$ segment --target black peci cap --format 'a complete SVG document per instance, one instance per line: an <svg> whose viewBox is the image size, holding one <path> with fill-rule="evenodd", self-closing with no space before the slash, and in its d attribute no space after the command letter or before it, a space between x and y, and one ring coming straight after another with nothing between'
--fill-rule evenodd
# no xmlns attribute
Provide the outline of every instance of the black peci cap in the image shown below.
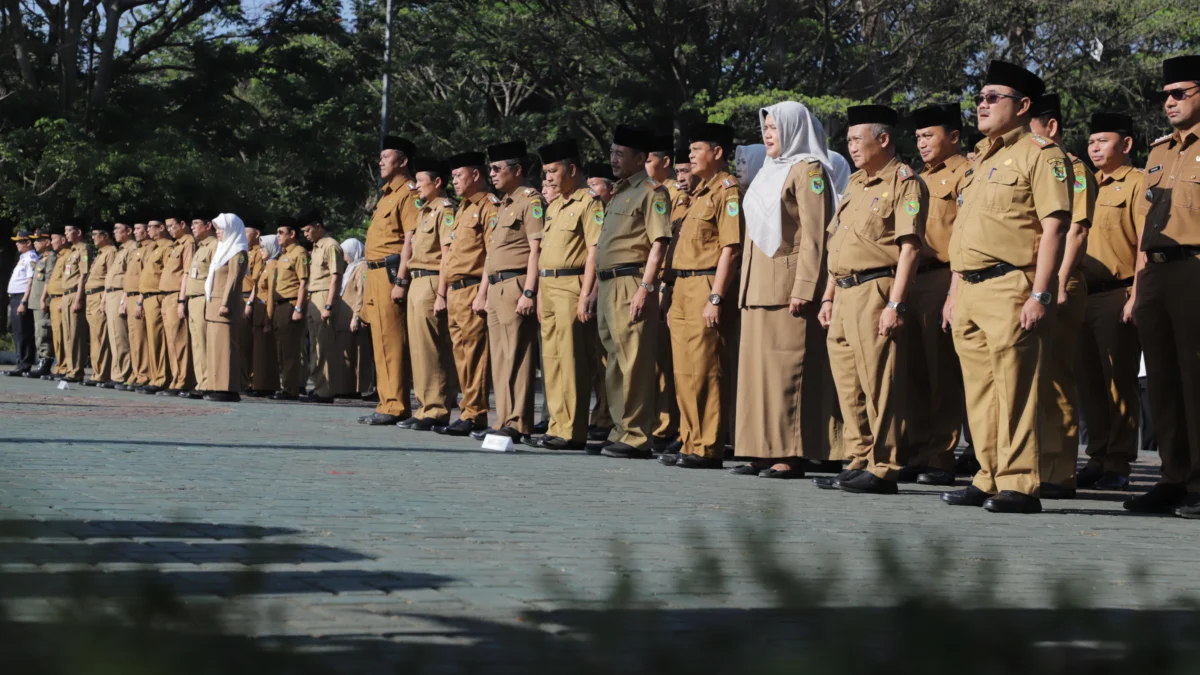
<svg viewBox="0 0 1200 675"><path fill-rule="evenodd" d="M577 161L580 155L577 141L573 139L564 139L546 145L539 148L537 153L542 163L546 164L563 161L569 159Z"/></svg>
<svg viewBox="0 0 1200 675"><path fill-rule="evenodd" d="M466 167L484 167L488 164L486 154L482 152L470 151L457 154L452 156L447 159L447 164L450 170Z"/></svg>
<svg viewBox="0 0 1200 675"><path fill-rule="evenodd" d="M519 160L523 162L527 159L527 146L525 142L518 140L499 144L489 147L487 151L489 162L496 162L508 160Z"/></svg>
<svg viewBox="0 0 1200 675"><path fill-rule="evenodd" d="M915 129L921 129L936 126L942 126L950 130L962 130L963 124L960 103L948 103L946 104L933 104L918 109L912 112L911 117Z"/></svg>
<svg viewBox="0 0 1200 675"><path fill-rule="evenodd" d="M1060 126L1065 126L1065 121L1062 112L1060 95L1056 93L1045 93L1038 98L1034 106L1031 108L1033 112L1033 117L1049 117L1059 121Z"/></svg>
<svg viewBox="0 0 1200 675"><path fill-rule="evenodd" d="M727 154L733 149L734 129L729 125L714 123L698 123L689 127L687 131L687 140L689 144L696 142L706 142L718 144L724 148Z"/></svg>
<svg viewBox="0 0 1200 675"><path fill-rule="evenodd" d="M690 150L685 148L676 151L673 159L673 163L676 167L682 164L690 164Z"/></svg>
<svg viewBox="0 0 1200 675"><path fill-rule="evenodd" d="M1129 136L1133 136L1134 125L1132 117L1128 115L1117 113L1102 112L1093 114L1090 120L1089 127L1089 133L1093 134L1098 133L1113 132Z"/></svg>
<svg viewBox="0 0 1200 675"><path fill-rule="evenodd" d="M421 158L414 161L412 166L414 174L419 173L429 173L435 176L445 178L449 175L450 169L445 161L432 158Z"/></svg>
<svg viewBox="0 0 1200 675"><path fill-rule="evenodd" d="M602 178L614 181L615 177L610 164L602 162L588 162L585 168L586 173L589 178Z"/></svg>
<svg viewBox="0 0 1200 675"><path fill-rule="evenodd" d="M48 235L54 235L65 236L65 226L61 224L52 224L44 228Z"/></svg>
<svg viewBox="0 0 1200 675"><path fill-rule="evenodd" d="M1163 81L1164 86L1186 81L1200 82L1200 55L1185 55L1165 60L1162 65Z"/></svg>
<svg viewBox="0 0 1200 675"><path fill-rule="evenodd" d="M888 106L876 105L863 105L861 106L852 106L847 109L848 126L851 127L866 124L881 124L895 127L899 117L897 112Z"/></svg>
<svg viewBox="0 0 1200 675"><path fill-rule="evenodd" d="M990 64L985 80L985 84L992 84L1010 87L1035 101L1045 92L1045 85L1041 78L1024 68L1008 62L994 60Z"/></svg>
<svg viewBox="0 0 1200 675"><path fill-rule="evenodd" d="M673 132L667 132L652 135L652 144L648 151L660 153L670 156L675 146Z"/></svg>
<svg viewBox="0 0 1200 675"><path fill-rule="evenodd" d="M95 223L90 226L89 229L92 232L103 232L112 235L113 233L113 225L104 223Z"/></svg>
<svg viewBox="0 0 1200 675"><path fill-rule="evenodd" d="M646 130L642 128L629 125L618 125L614 132L613 144L620 146L627 147L639 152L649 152L655 143L652 134Z"/></svg>
<svg viewBox="0 0 1200 675"><path fill-rule="evenodd" d="M324 220L322 212L316 208L310 208L302 213L298 219L298 224L303 227L304 226L319 224L324 225Z"/></svg>
<svg viewBox="0 0 1200 675"><path fill-rule="evenodd" d="M401 137L388 135L384 138L382 148L384 150L397 150L403 153L410 158L416 156L417 152L416 146L410 141Z"/></svg>

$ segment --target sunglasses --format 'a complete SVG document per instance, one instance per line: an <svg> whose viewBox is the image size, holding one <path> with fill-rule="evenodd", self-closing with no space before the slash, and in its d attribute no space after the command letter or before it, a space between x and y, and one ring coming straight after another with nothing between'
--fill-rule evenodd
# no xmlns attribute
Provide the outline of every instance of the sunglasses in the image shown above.
<svg viewBox="0 0 1200 675"><path fill-rule="evenodd" d="M991 93L976 95L975 100L977 106L985 102L990 106L995 105L1005 98L1019 100L1024 97L993 92L989 92Z"/></svg>
<svg viewBox="0 0 1200 675"><path fill-rule="evenodd" d="M1184 88L1177 88L1164 91L1156 91L1151 97L1159 103L1165 103L1169 98L1178 101L1184 100L1190 96L1188 92L1200 88L1200 85L1193 85L1195 86Z"/></svg>

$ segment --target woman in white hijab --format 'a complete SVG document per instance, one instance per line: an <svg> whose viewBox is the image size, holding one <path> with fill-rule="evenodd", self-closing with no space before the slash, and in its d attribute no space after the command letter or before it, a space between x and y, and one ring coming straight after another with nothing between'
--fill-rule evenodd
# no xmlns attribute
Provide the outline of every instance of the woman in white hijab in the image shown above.
<svg viewBox="0 0 1200 675"><path fill-rule="evenodd" d="M751 144L753 145L738 146L735 151L735 165L736 176L740 185L749 186L761 168L766 158L766 146L762 144Z"/></svg>
<svg viewBox="0 0 1200 675"><path fill-rule="evenodd" d="M337 337L340 349L345 351L350 374L355 375L356 390L366 400L378 400L374 392L375 386L374 353L369 326L362 321L361 315L365 290L366 268L363 242L350 237L341 243L347 266L341 291L343 302L337 306L347 308L351 316L346 323L349 332L341 332L343 323L339 321Z"/></svg>
<svg viewBox="0 0 1200 675"><path fill-rule="evenodd" d="M252 359L252 377L247 394L256 398L267 397L277 390L280 383L275 338L272 332L272 320L275 267L282 250L275 234L260 237L260 246L250 254L261 256L262 269L252 290L251 300L253 307L251 314L251 350L245 357Z"/></svg>
<svg viewBox="0 0 1200 675"><path fill-rule="evenodd" d="M243 221L234 214L222 213L213 222L217 232L218 243L205 284L205 298L206 341L209 390L204 394L205 401L238 402L242 383L241 355L238 336L244 310L241 288L248 261L248 242Z"/></svg>
<svg viewBox="0 0 1200 675"><path fill-rule="evenodd" d="M827 434L835 405L824 336L816 317L826 278L824 266L825 230L834 213L838 194L847 185L849 174L838 166L828 149L822 124L802 104L788 101L760 110L760 120L766 157L743 199L746 227L740 290L741 324L735 440L738 455L754 458L752 462L730 470L736 474L788 479L804 477L804 460L840 460L840 450L831 454Z"/></svg>

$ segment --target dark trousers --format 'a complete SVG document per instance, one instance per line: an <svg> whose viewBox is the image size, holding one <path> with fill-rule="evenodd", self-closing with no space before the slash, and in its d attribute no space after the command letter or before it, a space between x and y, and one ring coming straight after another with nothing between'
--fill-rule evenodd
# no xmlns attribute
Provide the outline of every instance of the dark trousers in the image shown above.
<svg viewBox="0 0 1200 675"><path fill-rule="evenodd" d="M14 339L17 360L16 369L21 370L27 370L33 367L36 361L36 346L34 336L34 329L33 310L28 307L23 315L18 312L22 296L12 295L9 301L9 323Z"/></svg>

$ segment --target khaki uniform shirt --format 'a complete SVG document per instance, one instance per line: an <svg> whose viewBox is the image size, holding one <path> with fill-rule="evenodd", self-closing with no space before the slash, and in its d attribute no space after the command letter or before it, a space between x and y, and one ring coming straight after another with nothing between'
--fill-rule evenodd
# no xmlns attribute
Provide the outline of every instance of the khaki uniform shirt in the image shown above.
<svg viewBox="0 0 1200 675"><path fill-rule="evenodd" d="M928 165L919 173L929 191L929 209L926 221L926 232L920 257L922 262L950 262L949 248L954 222L958 212L957 201L964 175L970 169L970 163L963 154L954 154L942 162L932 166Z"/></svg>
<svg viewBox="0 0 1200 675"><path fill-rule="evenodd" d="M719 171L713 178L698 187L691 200L691 204L675 235L673 251L669 265L672 270L706 270L716 268L723 248L728 246L741 245L745 227L744 216L741 210L741 189L734 177L726 171Z"/></svg>
<svg viewBox="0 0 1200 675"><path fill-rule="evenodd" d="M168 250L172 245L172 241L168 236L147 243L141 259L140 292L144 294L158 292L165 259Z"/></svg>
<svg viewBox="0 0 1200 675"><path fill-rule="evenodd" d="M924 242L928 197L923 181L906 165L894 157L873 178L861 169L852 175L829 229L831 236L828 242L828 269L833 276L840 277L880 268L894 267L898 264L900 250L899 239L912 235Z"/></svg>
<svg viewBox="0 0 1200 675"><path fill-rule="evenodd" d="M256 283L264 271L265 263L263 251L261 244L256 244L248 249L248 260L246 273L243 277L242 284L242 292L244 296L248 296L254 289Z"/></svg>
<svg viewBox="0 0 1200 675"><path fill-rule="evenodd" d="M275 297L274 292L275 270L278 263L278 259L265 261L262 270L256 283L257 287L256 301L264 303L266 307L266 312L268 319L272 319L274 315Z"/></svg>
<svg viewBox="0 0 1200 675"><path fill-rule="evenodd" d="M1026 128L1017 128L988 143L982 143L975 163L964 177L950 248L952 269L957 272L979 270L1003 263L1026 269L1036 264L1041 232L1041 219L1056 213L1065 215L1071 212L1070 170L1065 153L1049 140L1033 134Z"/></svg>
<svg viewBox="0 0 1200 675"><path fill-rule="evenodd" d="M308 292L329 291L333 274L342 276L346 267L343 252L337 240L329 235L318 240L313 247L307 287ZM344 278L339 280L344 284Z"/></svg>
<svg viewBox="0 0 1200 675"><path fill-rule="evenodd" d="M28 307L33 308L40 308L40 298L53 273L57 259L57 253L47 249L46 253L42 254L35 265L35 273L31 284Z"/></svg>
<svg viewBox="0 0 1200 675"><path fill-rule="evenodd" d="M543 235L545 205L543 196L532 187L520 187L512 193L501 198L497 215L489 222L486 242L487 248L486 273L493 274L505 271L526 269L531 248L529 241L541 239Z"/></svg>
<svg viewBox="0 0 1200 675"><path fill-rule="evenodd" d="M76 289L80 279L87 271L89 264L89 251L86 243L80 242L72 245L66 252L62 280L63 289L64 293Z"/></svg>
<svg viewBox="0 0 1200 675"><path fill-rule="evenodd" d="M597 270L605 270L628 265L645 265L653 243L660 239L670 239L672 234L669 218L669 193L663 185L649 178L645 172L641 171L628 178L617 181L614 187L614 195L606 207L604 222L597 240L588 244L597 246L595 261Z"/></svg>
<svg viewBox="0 0 1200 675"><path fill-rule="evenodd" d="M59 296L63 295L64 286L63 281L65 265L56 259L60 257L64 257L70 253L70 248L64 248L61 250L52 254L55 255L57 264L53 265L48 282L48 294L52 296L58 295Z"/></svg>
<svg viewBox="0 0 1200 675"><path fill-rule="evenodd" d="M1136 206L1144 199L1143 189L1144 173L1127 165L1119 168L1109 176L1097 179L1098 191L1093 222L1088 240L1086 255L1083 261L1085 280L1090 284L1131 279L1135 274L1138 239L1144 226L1144 211Z"/></svg>
<svg viewBox="0 0 1200 675"><path fill-rule="evenodd" d="M196 245L193 236L189 234L184 234L174 241L174 242L164 255L163 270L160 277L159 290L175 294L181 290L184 274L184 260L190 252L194 254Z"/></svg>
<svg viewBox="0 0 1200 675"><path fill-rule="evenodd" d="M548 205L544 222L544 233L538 269L550 270L581 269L586 265L588 242L597 240L604 221L604 205L598 194L588 188L580 188L565 197L561 195Z"/></svg>
<svg viewBox="0 0 1200 675"><path fill-rule="evenodd" d="M422 205L418 218L418 224L413 234L412 255L407 266L411 269L439 270L441 263L441 251L443 246L449 245L455 222L454 206L451 200L443 195L437 197Z"/></svg>
<svg viewBox="0 0 1200 675"><path fill-rule="evenodd" d="M200 242L192 257L191 264L186 277L186 285L185 292L188 297L205 296L205 286L209 270L218 242L216 236L211 236ZM258 254L251 254L251 258L258 258Z"/></svg>
<svg viewBox="0 0 1200 675"><path fill-rule="evenodd" d="M118 249L109 265L107 274L104 283L105 288L114 291L124 291L126 273L131 253L138 246L131 238L121 245Z"/></svg>
<svg viewBox="0 0 1200 675"><path fill-rule="evenodd" d="M142 260L152 242L146 240L140 243L134 241L134 247L128 253L126 259L126 268L124 289L127 295L136 295L140 294L140 281L142 265Z"/></svg>
<svg viewBox="0 0 1200 675"><path fill-rule="evenodd" d="M279 257L275 270L274 292L276 301L295 301L298 295L300 282L309 278L309 267L310 263L308 253L298 244L293 242Z"/></svg>
<svg viewBox="0 0 1200 675"><path fill-rule="evenodd" d="M366 234L365 247L365 257L370 261L379 261L390 255L402 253L405 233L410 232L416 227L418 210L417 203L416 184L401 176L393 179L383 187L383 193L377 205Z"/></svg>
<svg viewBox="0 0 1200 675"><path fill-rule="evenodd" d="M501 200L495 195L484 192L479 192L461 201L455 215L454 226L449 236L450 246L445 263L446 281L457 281L469 277L480 278L484 273L486 254L484 239L487 229L496 217Z"/></svg>
<svg viewBox="0 0 1200 675"><path fill-rule="evenodd" d="M1072 223L1080 223L1090 228L1094 221L1094 213L1097 196L1097 182L1093 173L1081 160L1073 155L1067 154L1071 161L1072 179Z"/></svg>
<svg viewBox="0 0 1200 675"><path fill-rule="evenodd" d="M1145 220L1141 251L1149 251L1185 246L1200 246L1200 138L1193 131L1186 134L1177 131L1169 136L1154 142L1147 160L1144 197L1140 201Z"/></svg>
<svg viewBox="0 0 1200 675"><path fill-rule="evenodd" d="M91 263L88 273L88 277L85 283L85 292L105 288L107 277L118 251L115 245L110 244L98 250Z"/></svg>

